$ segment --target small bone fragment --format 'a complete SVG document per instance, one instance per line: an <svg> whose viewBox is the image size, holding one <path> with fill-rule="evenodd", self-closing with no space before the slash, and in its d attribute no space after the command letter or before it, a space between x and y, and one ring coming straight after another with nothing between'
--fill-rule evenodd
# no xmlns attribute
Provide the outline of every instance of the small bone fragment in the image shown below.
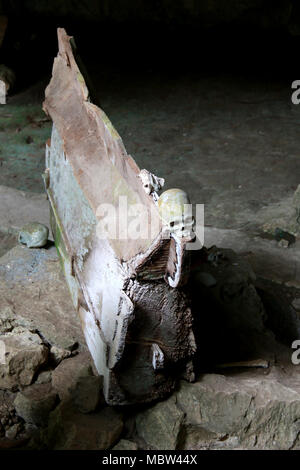
<svg viewBox="0 0 300 470"><path fill-rule="evenodd" d="M7 27L8 21L8 20L7 16L1 15L0 16L0 46L1 48L4 39Z"/></svg>

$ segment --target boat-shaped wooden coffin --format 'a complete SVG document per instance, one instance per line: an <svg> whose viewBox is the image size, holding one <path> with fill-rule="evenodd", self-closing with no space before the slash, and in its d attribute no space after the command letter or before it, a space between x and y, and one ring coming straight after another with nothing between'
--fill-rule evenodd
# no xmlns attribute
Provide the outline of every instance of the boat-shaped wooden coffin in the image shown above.
<svg viewBox="0 0 300 470"><path fill-rule="evenodd" d="M185 194L178 189L157 196L163 181L145 170L140 170L132 157L128 155L121 139L104 112L92 102L83 73L75 59L74 42L63 29L58 29L59 52L54 62L51 80L46 90L43 108L53 121L52 135L46 146L46 166L44 180L51 208L51 225L56 245L75 308L79 314L86 341L98 373L104 377L104 393L107 403L117 405L151 401L162 397L173 389L175 378L185 373L192 378L191 360L195 351L195 343L189 302L181 287L186 278L188 270L186 244L191 238L187 232L180 237L174 227ZM165 221L161 216L161 210L176 198L174 221ZM170 236L165 236L167 227Z"/></svg>

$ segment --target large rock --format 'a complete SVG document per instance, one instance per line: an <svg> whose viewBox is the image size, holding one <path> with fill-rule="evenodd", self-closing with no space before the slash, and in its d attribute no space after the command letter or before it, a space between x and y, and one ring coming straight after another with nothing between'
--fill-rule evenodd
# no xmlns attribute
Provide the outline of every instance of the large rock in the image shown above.
<svg viewBox="0 0 300 470"><path fill-rule="evenodd" d="M48 356L48 349L42 342L41 338L36 334L34 334L23 328L17 327L11 332L6 333L0 337L5 350L5 362L0 365L0 388L5 389L15 389L21 386L25 386L31 384L34 376L41 366L47 362Z"/></svg>
<svg viewBox="0 0 300 470"><path fill-rule="evenodd" d="M79 318L72 304L70 295L62 273L58 257L54 246L44 249L31 249L21 246L16 246L0 259L0 333L5 332L18 325L23 326L32 331L37 331L49 346L54 346L63 350L71 350L79 343L81 349L86 349Z"/></svg>
<svg viewBox="0 0 300 470"><path fill-rule="evenodd" d="M137 415L136 422L136 427L139 438L140 436L150 448L158 450L174 450L178 448L180 437L180 433L183 428L184 414L177 406L175 398L174 396L165 401L157 404L144 412Z"/></svg>
<svg viewBox="0 0 300 470"><path fill-rule="evenodd" d="M21 423L18 423L14 424L6 430L5 437L11 440L15 439L17 435L22 428L22 427Z"/></svg>
<svg viewBox="0 0 300 470"><path fill-rule="evenodd" d="M44 437L44 444L48 449L61 450L99 450L108 449L116 443L120 436L123 428L123 422L121 416L112 408L106 407L99 412L92 414L83 414L78 411L69 403L62 402L50 415L49 425Z"/></svg>
<svg viewBox="0 0 300 470"><path fill-rule="evenodd" d="M53 391L53 390L49 384L35 384L19 392L18 393L14 402L14 405L18 416L24 419L25 422L39 426L42 426L47 424L49 413L54 408L57 401L57 393Z"/></svg>

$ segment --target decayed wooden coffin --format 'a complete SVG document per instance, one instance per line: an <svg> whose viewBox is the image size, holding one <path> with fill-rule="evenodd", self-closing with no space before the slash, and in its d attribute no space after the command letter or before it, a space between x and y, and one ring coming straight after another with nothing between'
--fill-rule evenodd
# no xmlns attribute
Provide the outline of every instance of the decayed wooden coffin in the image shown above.
<svg viewBox="0 0 300 470"><path fill-rule="evenodd" d="M52 77L45 94L44 110L53 120L52 140L46 144L46 170L44 176L45 184L51 207L51 223L56 245L75 307L78 311L86 340L98 373L104 377L104 392L107 403L115 405L149 401L163 396L172 389L175 377L187 370L192 375L191 359L195 351L195 342L192 327L192 318L188 301L180 286L184 279L186 260L185 246L190 237L163 236L165 224L160 217L157 191L160 180L146 171L141 172L131 156L127 154L120 137L103 111L91 102L85 80L74 58L72 41L63 29L58 29L59 54L54 61ZM151 225L148 236L123 237L117 236L99 237L99 223L103 217L102 207L106 204L116 208L116 223L125 224L120 201L126 201L129 215L143 227Z"/></svg>

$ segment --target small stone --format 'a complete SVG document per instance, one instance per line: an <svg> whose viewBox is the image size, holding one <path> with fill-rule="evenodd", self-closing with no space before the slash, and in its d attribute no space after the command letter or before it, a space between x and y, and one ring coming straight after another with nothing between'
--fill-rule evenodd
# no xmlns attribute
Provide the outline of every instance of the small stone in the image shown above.
<svg viewBox="0 0 300 470"><path fill-rule="evenodd" d="M29 248L37 248L45 246L48 242L49 230L46 226L37 222L33 222L27 224L20 230L18 239L19 243L24 244Z"/></svg>
<svg viewBox="0 0 300 470"><path fill-rule="evenodd" d="M118 444L113 447L112 450L138 450L138 446L135 442L124 439L121 439L118 443Z"/></svg>
<svg viewBox="0 0 300 470"><path fill-rule="evenodd" d="M0 231L3 233L18 233L23 226L31 221L33 215L41 223L47 225L49 220L49 204L45 193L36 193L21 191L13 188L0 185L0 198L1 202L0 209Z"/></svg>
<svg viewBox="0 0 300 470"><path fill-rule="evenodd" d="M28 423L42 426L47 424L48 417L50 412L55 406L57 399L57 393L53 391L50 385L46 384L35 384L18 393L14 403L18 415Z"/></svg>

